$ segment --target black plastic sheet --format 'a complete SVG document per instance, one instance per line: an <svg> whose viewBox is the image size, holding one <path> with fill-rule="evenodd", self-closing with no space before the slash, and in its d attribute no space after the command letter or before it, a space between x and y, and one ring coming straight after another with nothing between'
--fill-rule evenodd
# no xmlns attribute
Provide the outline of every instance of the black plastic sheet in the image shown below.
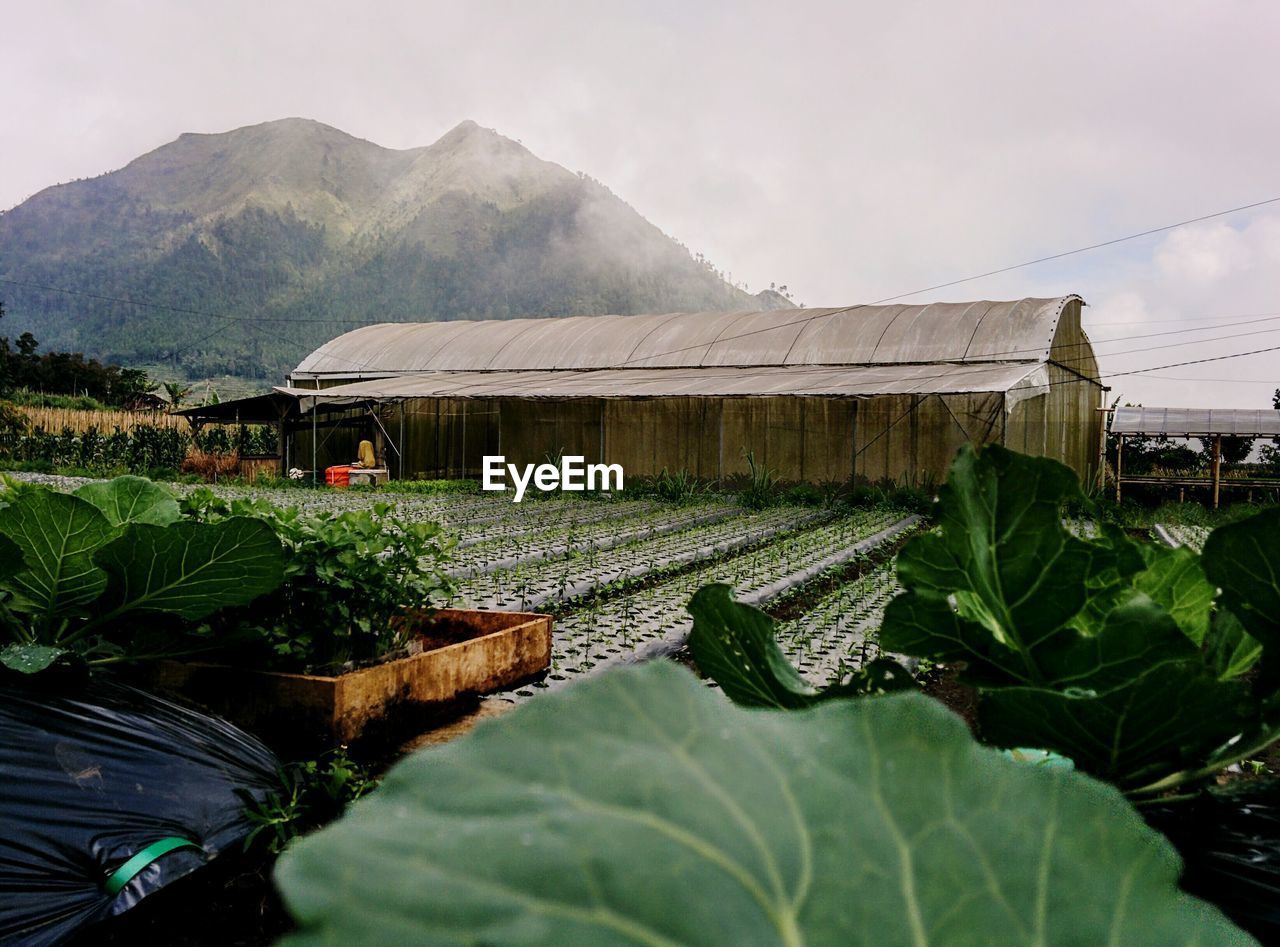
<svg viewBox="0 0 1280 947"><path fill-rule="evenodd" d="M51 692L46 684L21 682L8 675L0 681L0 944L46 945L59 943L86 925L122 913L167 884L202 867L223 850L240 843L253 827L244 815L245 793L260 802L271 789L279 789L279 761L260 741L227 723L115 682L98 680L83 686ZM118 868L147 846L169 836L188 839L200 847L173 849L145 867L115 895L108 893L107 881Z"/></svg>
<svg viewBox="0 0 1280 947"><path fill-rule="evenodd" d="M1165 834L1183 856L1185 867L1181 884L1185 890L1217 905L1227 916L1267 944L1280 944L1280 778L1263 781L1251 781L1202 793L1194 799L1143 808L1147 822Z"/></svg>

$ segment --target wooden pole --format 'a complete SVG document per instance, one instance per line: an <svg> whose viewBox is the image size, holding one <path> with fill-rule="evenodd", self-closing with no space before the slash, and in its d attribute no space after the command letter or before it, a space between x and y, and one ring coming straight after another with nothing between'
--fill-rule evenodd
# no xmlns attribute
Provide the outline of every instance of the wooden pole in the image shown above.
<svg viewBox="0 0 1280 947"><path fill-rule="evenodd" d="M1221 435L1215 435L1213 439L1212 479L1213 509L1219 509L1220 485L1221 451Z"/></svg>
<svg viewBox="0 0 1280 947"><path fill-rule="evenodd" d="M1107 418L1112 410L1104 406L1095 410L1101 413L1099 424L1098 455L1097 487L1100 497L1105 487L1105 446L1107 430Z"/></svg>
<svg viewBox="0 0 1280 947"><path fill-rule="evenodd" d="M1120 434L1118 437L1116 472L1115 497L1117 504L1121 502L1122 489L1121 485L1122 469L1122 458L1124 443L1124 435Z"/></svg>
<svg viewBox="0 0 1280 947"><path fill-rule="evenodd" d="M279 470L278 475L283 478L287 476L287 455L285 425L285 414L287 408L282 407L277 409L276 434L276 446L279 463Z"/></svg>

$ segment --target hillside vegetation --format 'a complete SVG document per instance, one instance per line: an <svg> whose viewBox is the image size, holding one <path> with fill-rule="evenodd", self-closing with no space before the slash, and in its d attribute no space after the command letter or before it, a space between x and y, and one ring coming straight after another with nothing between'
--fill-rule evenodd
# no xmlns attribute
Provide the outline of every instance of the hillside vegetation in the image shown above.
<svg viewBox="0 0 1280 947"><path fill-rule="evenodd" d="M36 331L44 344L128 364L165 364L192 375L228 374L246 378L277 378L327 338L369 322L759 308L787 302L772 292L751 297L649 222L600 183L538 158L521 145L468 120L428 147L391 150L314 121L287 119L216 134L187 134L111 173L46 189L0 216L0 277L217 314L223 319L10 285L2 287L13 326Z"/></svg>

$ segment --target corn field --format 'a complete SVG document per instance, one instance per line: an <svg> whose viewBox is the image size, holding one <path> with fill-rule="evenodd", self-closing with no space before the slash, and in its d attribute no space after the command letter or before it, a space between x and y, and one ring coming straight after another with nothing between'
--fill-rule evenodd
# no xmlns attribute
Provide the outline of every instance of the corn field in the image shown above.
<svg viewBox="0 0 1280 947"><path fill-rule="evenodd" d="M56 408L18 407L31 424L27 430L15 428L0 431L0 463L8 461L109 474L126 472L172 476L192 464L192 472L203 473L203 466L212 461L221 469L228 464L236 466L240 454L273 454L276 448L276 434L270 427L240 425L236 428L215 425L198 432L191 430L185 419L158 412L102 411Z"/></svg>

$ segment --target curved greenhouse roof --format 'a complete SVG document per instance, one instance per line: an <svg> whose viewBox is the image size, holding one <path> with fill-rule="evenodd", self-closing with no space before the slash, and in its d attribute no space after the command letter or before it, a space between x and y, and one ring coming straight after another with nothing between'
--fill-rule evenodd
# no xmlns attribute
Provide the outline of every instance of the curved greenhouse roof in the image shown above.
<svg viewBox="0 0 1280 947"><path fill-rule="evenodd" d="M506 371L779 366L923 364L945 362L1046 362L1064 310L1077 296L996 302L990 301L719 313L675 313L648 315L379 324L359 328L331 340L303 360L291 375L293 380L342 377L352 379L443 371Z"/></svg>

